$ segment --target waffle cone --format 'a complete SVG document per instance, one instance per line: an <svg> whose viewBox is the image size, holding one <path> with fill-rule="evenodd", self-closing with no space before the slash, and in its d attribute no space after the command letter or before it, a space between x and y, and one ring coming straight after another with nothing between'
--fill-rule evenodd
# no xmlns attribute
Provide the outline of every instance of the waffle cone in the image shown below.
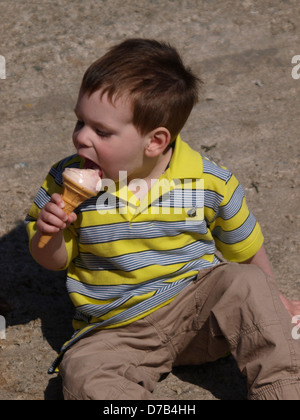
<svg viewBox="0 0 300 420"><path fill-rule="evenodd" d="M92 197L97 195L97 192L90 191L81 185L73 181L67 177L63 173L63 190L61 195L63 200L65 204L64 210L66 214L70 214L82 203L88 199ZM43 234L40 239L38 245L39 248L44 248L51 239L53 235L51 234Z"/></svg>
<svg viewBox="0 0 300 420"><path fill-rule="evenodd" d="M92 197L97 195L97 192L90 191L81 185L73 181L66 177L64 177L63 190L62 194L62 198L65 203L64 211L68 214L72 213L79 205L88 199Z"/></svg>

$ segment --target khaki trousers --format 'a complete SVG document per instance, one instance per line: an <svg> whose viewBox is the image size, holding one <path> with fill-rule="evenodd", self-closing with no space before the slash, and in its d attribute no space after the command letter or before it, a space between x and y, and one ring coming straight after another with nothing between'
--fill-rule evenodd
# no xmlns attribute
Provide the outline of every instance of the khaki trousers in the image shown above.
<svg viewBox="0 0 300 420"><path fill-rule="evenodd" d="M173 302L141 320L121 328L96 331L83 338L67 351L60 366L60 370L63 380L63 390L65 399L90 400L154 400L151 393L162 374L172 371L172 366L200 364L210 361L214 361L231 351L242 373L247 376L248 390L248 398L254 400L300 400L300 340L293 339L291 317L281 302L275 281L254 265L241 265L233 263L224 263L209 269L201 270L196 280L179 294Z"/></svg>

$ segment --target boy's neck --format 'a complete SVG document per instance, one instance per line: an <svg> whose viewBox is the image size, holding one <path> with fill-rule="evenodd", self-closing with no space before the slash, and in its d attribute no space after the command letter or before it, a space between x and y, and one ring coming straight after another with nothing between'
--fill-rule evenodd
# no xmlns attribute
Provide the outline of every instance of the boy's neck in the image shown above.
<svg viewBox="0 0 300 420"><path fill-rule="evenodd" d="M151 188L151 181L159 178L166 170L168 166L171 159L173 153L173 149L169 148L164 154L161 154L153 163L153 160L149 162L149 168L146 164L144 175L139 177L146 181L148 187L146 191L142 191L138 188L135 189L133 179L129 179L127 183L131 183L129 187L132 193L137 196L139 200L142 200Z"/></svg>

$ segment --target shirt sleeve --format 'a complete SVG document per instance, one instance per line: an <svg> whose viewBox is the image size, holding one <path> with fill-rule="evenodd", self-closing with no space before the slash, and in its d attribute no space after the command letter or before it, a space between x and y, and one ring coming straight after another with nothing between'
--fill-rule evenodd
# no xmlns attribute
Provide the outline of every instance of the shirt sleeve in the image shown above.
<svg viewBox="0 0 300 420"><path fill-rule="evenodd" d="M61 162L60 162L52 167L50 171L38 192L32 205L25 219L25 223L29 241L29 247L31 251L31 241L37 231L37 219L40 212L47 202L49 202L53 193L62 193L62 173L65 167ZM75 229L71 226L64 230L65 243L68 257L66 265L60 269L65 270L73 259L78 255L77 236Z"/></svg>
<svg viewBox="0 0 300 420"><path fill-rule="evenodd" d="M263 245L264 238L259 224L247 206L244 190L234 175L229 173L228 179L225 184L222 193L223 198L217 209L213 223L211 223L210 228L216 244L217 248L227 260L234 262L243 262L253 257Z"/></svg>

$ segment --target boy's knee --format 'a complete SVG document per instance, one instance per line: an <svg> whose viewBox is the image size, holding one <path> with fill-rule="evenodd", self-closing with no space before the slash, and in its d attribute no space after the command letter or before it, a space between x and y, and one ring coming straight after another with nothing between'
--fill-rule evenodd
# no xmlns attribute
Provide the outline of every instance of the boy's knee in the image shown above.
<svg viewBox="0 0 300 420"><path fill-rule="evenodd" d="M63 380L63 388L64 398L68 400L134 400L136 399L141 400L152 399L151 390L147 390L145 387L144 380L138 383L130 378L120 375L112 370L108 371L98 369L93 372L87 372L80 377L65 377Z"/></svg>
<svg viewBox="0 0 300 420"><path fill-rule="evenodd" d="M121 378L117 381L105 372L98 368L91 370L89 369L85 370L81 368L81 374L74 368L73 370L69 364L69 369L66 371L62 371L63 387L64 398L67 400L109 400L116 399L117 395L121 393L120 384L121 386Z"/></svg>
<svg viewBox="0 0 300 420"><path fill-rule="evenodd" d="M131 399L149 399L149 396L154 388L155 381L143 368L139 368L128 361L122 359L121 355L116 359L110 351L111 358L109 354L104 352L100 354L97 363L91 361L88 354L83 354L79 357L74 356L67 352L60 366L60 371L63 382L63 390L65 399L70 400L108 400Z"/></svg>

